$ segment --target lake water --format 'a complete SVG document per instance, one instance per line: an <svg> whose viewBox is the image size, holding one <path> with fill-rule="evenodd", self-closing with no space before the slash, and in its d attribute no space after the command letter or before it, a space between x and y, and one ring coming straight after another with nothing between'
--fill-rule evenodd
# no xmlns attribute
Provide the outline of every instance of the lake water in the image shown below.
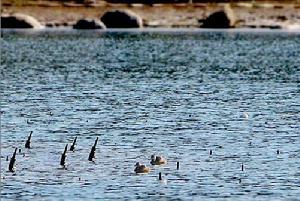
<svg viewBox="0 0 300 201"><path fill-rule="evenodd" d="M139 199L148 200L299 200L300 193L300 34L277 31L270 32L236 31L169 31L165 30L145 32L132 31L92 32L66 31L15 32L2 31L1 50L1 200L135 200ZM78 136L76 152L68 152L66 170L59 165L61 155L66 144L72 142ZM7 156L11 157L15 147L22 148L16 157L16 171L13 175L8 170ZM163 155L168 161L168 165L152 167L149 162L151 154ZM138 161L151 167L152 171L145 175L135 175L134 166ZM95 163L87 161L90 149L96 137L99 137ZM23 144L32 130L32 149L26 151ZM163 182L158 180L158 172L162 172ZM180 161L180 169L176 170L176 161ZM244 171L240 170L243 163Z"/></svg>

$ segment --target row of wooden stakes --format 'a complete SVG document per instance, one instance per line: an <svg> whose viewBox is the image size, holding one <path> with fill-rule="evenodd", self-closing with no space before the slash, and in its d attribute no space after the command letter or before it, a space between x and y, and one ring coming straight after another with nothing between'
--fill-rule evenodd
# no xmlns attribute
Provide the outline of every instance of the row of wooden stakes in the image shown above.
<svg viewBox="0 0 300 201"><path fill-rule="evenodd" d="M15 172L15 168L16 156L18 148L15 148L15 150L12 157L11 158L9 163L8 170L11 172ZM95 159L96 148L98 141L98 137L97 137L90 151L88 159L89 161L93 161L94 157ZM65 147L64 151L61 156L60 165L64 167L65 167L66 155L68 147L68 143ZM31 147L31 140L33 131L31 131L25 143L25 148L30 149ZM70 147L70 151L75 151L76 141L77 141L77 137L75 137L71 146ZM22 149L19 149L19 153L21 150ZM8 162L8 157L6 159Z"/></svg>
<svg viewBox="0 0 300 201"><path fill-rule="evenodd" d="M15 148L15 150L13 154L13 155L10 160L8 169L10 172L14 172L15 170L14 165L16 161L16 157L17 149L19 148ZM30 133L27 140L26 139L25 148L30 149L31 147L31 139L33 131L30 131ZM7 159L8 161L8 156Z"/></svg>
<svg viewBox="0 0 300 201"><path fill-rule="evenodd" d="M16 160L16 155L18 148L15 148L13 155L10 160L8 170L11 172L15 172L15 168L14 168ZM98 137L97 137L90 151L88 159L89 161L93 161L93 160L95 157L96 148L98 141ZM64 151L61 156L60 165L64 167L65 169L66 155L68 147L68 143L65 147ZM32 134L33 132L31 131L25 143L25 148L30 149L31 147L31 142ZM77 138L76 136L75 139L73 141L72 145L71 145L69 150L74 152L76 144ZM212 155L213 154L212 150L210 150L208 155ZM244 166L242 163L241 170L244 171ZM177 169L179 169L179 162L177 162ZM278 154L280 153L278 149L276 153ZM161 180L161 173L159 177ZM22 149L19 149L19 153L20 151ZM8 156L6 160L8 161Z"/></svg>
<svg viewBox="0 0 300 201"><path fill-rule="evenodd" d="M96 148L98 140L98 137L97 137L94 143L94 145L93 145L89 154L88 160L92 162L95 157ZM65 167L66 154L68 146L68 143L65 147L64 152L62 154L60 164L61 166ZM70 148L70 151L75 151L76 141L77 141L77 137L76 136Z"/></svg>

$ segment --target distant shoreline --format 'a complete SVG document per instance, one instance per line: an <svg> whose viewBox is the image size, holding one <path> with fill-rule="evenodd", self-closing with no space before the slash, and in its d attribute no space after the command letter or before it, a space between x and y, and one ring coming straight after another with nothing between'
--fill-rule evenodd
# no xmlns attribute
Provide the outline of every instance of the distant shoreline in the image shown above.
<svg viewBox="0 0 300 201"><path fill-rule="evenodd" d="M226 33L251 33L255 34L266 33L279 33L277 34L284 33L300 35L300 29L291 30L287 29L278 29L258 28L252 29L254 28L241 28L219 29L193 28L151 28L147 27L141 28L119 29L104 29L106 30L98 29L82 30L74 29L71 27L65 27L51 28L47 27L43 29L1 29L1 33L6 33L13 32L11 33L30 34L31 33L39 35L39 33L47 33L52 34L50 33L59 34L74 34L79 33L77 34L83 33L92 34L119 33L128 33L132 34L137 33L137 34L144 33L163 33L170 34L175 33L173 34L189 33L193 34L194 33L211 33L215 32Z"/></svg>
<svg viewBox="0 0 300 201"><path fill-rule="evenodd" d="M118 4L104 3L92 4L88 6L81 4L69 3L59 4L56 2L36 2L30 1L29 4L21 6L9 5L3 1L1 9L2 13L22 13L33 16L41 22L45 27L69 27L76 23L79 19L88 18L98 19L107 11L117 9L124 9L133 11L143 19L144 27L155 28L199 28L199 21L204 19L212 13L222 9L226 4L231 6L237 19L237 28L259 28L282 29L300 29L300 3L287 2L281 3L271 3L259 2L249 3L245 2L225 3L206 3L184 4L157 4L153 5L139 4Z"/></svg>

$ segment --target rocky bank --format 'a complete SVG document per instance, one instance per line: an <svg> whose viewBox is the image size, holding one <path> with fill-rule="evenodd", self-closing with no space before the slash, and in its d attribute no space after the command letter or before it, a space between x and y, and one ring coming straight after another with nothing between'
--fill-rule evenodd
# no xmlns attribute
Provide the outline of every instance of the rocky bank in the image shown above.
<svg viewBox="0 0 300 201"><path fill-rule="evenodd" d="M110 12L116 10L126 10L137 16L138 20L138 25L133 27L159 27L166 28L177 27L185 27L225 28L229 27L248 28L272 28L295 29L300 29L300 4L294 3L244 3L205 3L183 4L154 4L150 5L138 4L115 4L91 2L87 6L86 4L45 2L44 4L33 4L17 6L3 3L1 10L3 15L11 15L15 13L20 13L32 16L44 26L51 27L74 26L80 19L89 19L100 20L106 12ZM205 24L205 20L212 16L212 14L219 11L224 12L216 16L222 19L225 15L228 21L226 27L220 27L208 26L208 23Z"/></svg>

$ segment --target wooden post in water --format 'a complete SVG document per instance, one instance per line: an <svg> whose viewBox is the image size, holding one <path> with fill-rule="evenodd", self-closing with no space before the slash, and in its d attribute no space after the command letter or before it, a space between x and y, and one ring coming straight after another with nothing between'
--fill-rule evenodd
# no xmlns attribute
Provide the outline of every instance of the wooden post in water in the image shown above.
<svg viewBox="0 0 300 201"><path fill-rule="evenodd" d="M94 144L91 149L91 151L90 151L88 160L90 161L94 161L93 160L95 157L96 146L98 141L98 137L97 137Z"/></svg>
<svg viewBox="0 0 300 201"><path fill-rule="evenodd" d="M244 171L244 165L242 163L241 170Z"/></svg>
<svg viewBox="0 0 300 201"><path fill-rule="evenodd" d="M25 148L26 148L30 149L31 147L31 139L33 131L30 131L30 133L27 140L25 144Z"/></svg>
<svg viewBox="0 0 300 201"><path fill-rule="evenodd" d="M159 174L159 180L162 180L162 175L160 171Z"/></svg>
<svg viewBox="0 0 300 201"><path fill-rule="evenodd" d="M177 162L177 170L179 170L179 162Z"/></svg>
<svg viewBox="0 0 300 201"><path fill-rule="evenodd" d="M15 170L14 171L14 166L16 159L17 148L15 148L15 150L11 159L10 158L9 169L10 172L14 172Z"/></svg>
<svg viewBox="0 0 300 201"><path fill-rule="evenodd" d="M62 154L60 164L61 166L65 167L66 154L67 150L68 144L65 146L64 152Z"/></svg>
<svg viewBox="0 0 300 201"><path fill-rule="evenodd" d="M74 140L72 145L70 147L70 151L73 151L74 153L77 139L77 135Z"/></svg>
<svg viewBox="0 0 300 201"><path fill-rule="evenodd" d="M210 150L209 154L212 155L212 150Z"/></svg>

